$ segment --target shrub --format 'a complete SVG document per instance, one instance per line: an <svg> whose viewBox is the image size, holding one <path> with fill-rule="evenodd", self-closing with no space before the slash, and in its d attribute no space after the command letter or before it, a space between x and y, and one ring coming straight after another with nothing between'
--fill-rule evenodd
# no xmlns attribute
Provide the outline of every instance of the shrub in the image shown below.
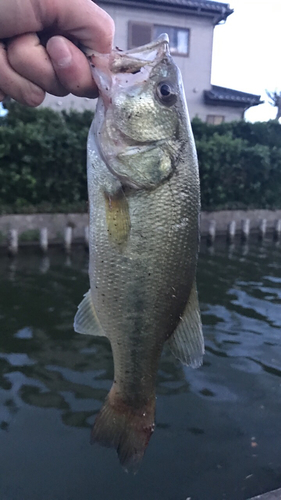
<svg viewBox="0 0 281 500"><path fill-rule="evenodd" d="M47 108L33 109L11 102L8 114L0 119L0 213L16 213L85 211L87 202L86 173L86 140L93 113L89 111L68 111L56 112ZM276 121L252 123L241 121L214 126L202 122L198 119L194 119L192 125L198 152L201 182L202 206L203 210L212 210L232 208L281 208L281 125Z"/></svg>
<svg viewBox="0 0 281 500"><path fill-rule="evenodd" d="M91 122L92 114L87 111L81 113L73 111L60 113L44 108L38 110L25 107L12 103L9 107L9 112L0 122L0 206L12 207L15 212L22 211L29 206L39 207L45 204L62 208L69 205L78 205L82 203L84 208L87 197L86 180L86 143L88 131Z"/></svg>
<svg viewBox="0 0 281 500"><path fill-rule="evenodd" d="M276 121L249 123L241 121L240 122L224 123L218 126L208 125L195 118L192 123L197 149L200 169L202 208L208 210L243 208L281 208L281 125Z"/></svg>

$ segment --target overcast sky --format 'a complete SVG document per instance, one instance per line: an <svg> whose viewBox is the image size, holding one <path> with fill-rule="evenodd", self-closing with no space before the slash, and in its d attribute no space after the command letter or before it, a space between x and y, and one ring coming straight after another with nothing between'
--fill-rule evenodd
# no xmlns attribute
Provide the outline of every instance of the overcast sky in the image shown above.
<svg viewBox="0 0 281 500"><path fill-rule="evenodd" d="M234 13L229 16L225 24L216 26L214 34L212 84L261 95L263 100L267 100L265 89L272 90L281 89L281 0L231 0L230 7L234 9ZM246 114L246 118L252 121L261 120L267 120L276 116L276 109L268 104L251 108Z"/></svg>

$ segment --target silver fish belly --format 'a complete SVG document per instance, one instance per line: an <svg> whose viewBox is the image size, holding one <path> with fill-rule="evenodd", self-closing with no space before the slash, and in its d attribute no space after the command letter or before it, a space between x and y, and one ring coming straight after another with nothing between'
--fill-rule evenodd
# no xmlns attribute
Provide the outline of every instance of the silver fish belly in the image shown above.
<svg viewBox="0 0 281 500"><path fill-rule="evenodd" d="M89 231L90 289L78 309L73 326L78 333L107 336L111 344L114 362L114 383L96 420L92 432L92 440L106 446L116 447L122 466L137 469L154 428L155 398L155 380L163 345L167 342L175 356L184 363L196 367L202 363L204 346L195 279L198 247L200 196L197 158L179 71L169 54L167 37L163 35L147 46L122 53L93 57L94 75L100 90L100 96L95 118L89 132L88 147L88 184L90 219Z"/></svg>

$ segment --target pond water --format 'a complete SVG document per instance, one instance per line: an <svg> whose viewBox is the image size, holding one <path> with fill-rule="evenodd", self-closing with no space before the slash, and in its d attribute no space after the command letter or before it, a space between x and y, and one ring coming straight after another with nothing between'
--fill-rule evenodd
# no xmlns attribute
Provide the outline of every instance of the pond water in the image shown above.
<svg viewBox="0 0 281 500"><path fill-rule="evenodd" d="M281 486L281 247L271 242L262 244L253 241L248 248L239 244L231 248L217 244L213 251L202 247L198 270L198 284L206 344L204 366L196 370L185 368L165 348L159 368L157 386L156 429L137 475L126 474L120 466L114 450L89 445L90 428L112 382L113 366L110 348L106 339L77 335L71 326L77 306L88 287L87 254L81 247L69 257L58 251L51 251L47 258L38 253L25 250L14 260L0 256L0 500L190 500L243 500L255 495Z"/></svg>

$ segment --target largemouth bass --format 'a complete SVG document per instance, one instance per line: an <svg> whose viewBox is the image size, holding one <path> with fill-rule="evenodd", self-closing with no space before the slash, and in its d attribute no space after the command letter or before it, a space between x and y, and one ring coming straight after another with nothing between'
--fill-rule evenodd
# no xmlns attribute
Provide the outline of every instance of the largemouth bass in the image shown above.
<svg viewBox="0 0 281 500"><path fill-rule="evenodd" d="M112 387L96 420L92 432L92 441L116 448L121 464L126 468L136 469L142 458L154 428L155 400L155 383L159 360L165 342L169 345L175 356L185 364L197 367L202 363L204 346L195 279L198 248L200 197L197 157L179 70L170 55L167 35L161 35L157 40L145 46L124 52L114 51L109 55L93 55L91 59L94 77L100 92L95 118L89 132L88 145L88 185L90 218L89 231L89 267L90 289L79 306L74 325L76 332L107 337L111 345L114 362L114 379Z"/></svg>

